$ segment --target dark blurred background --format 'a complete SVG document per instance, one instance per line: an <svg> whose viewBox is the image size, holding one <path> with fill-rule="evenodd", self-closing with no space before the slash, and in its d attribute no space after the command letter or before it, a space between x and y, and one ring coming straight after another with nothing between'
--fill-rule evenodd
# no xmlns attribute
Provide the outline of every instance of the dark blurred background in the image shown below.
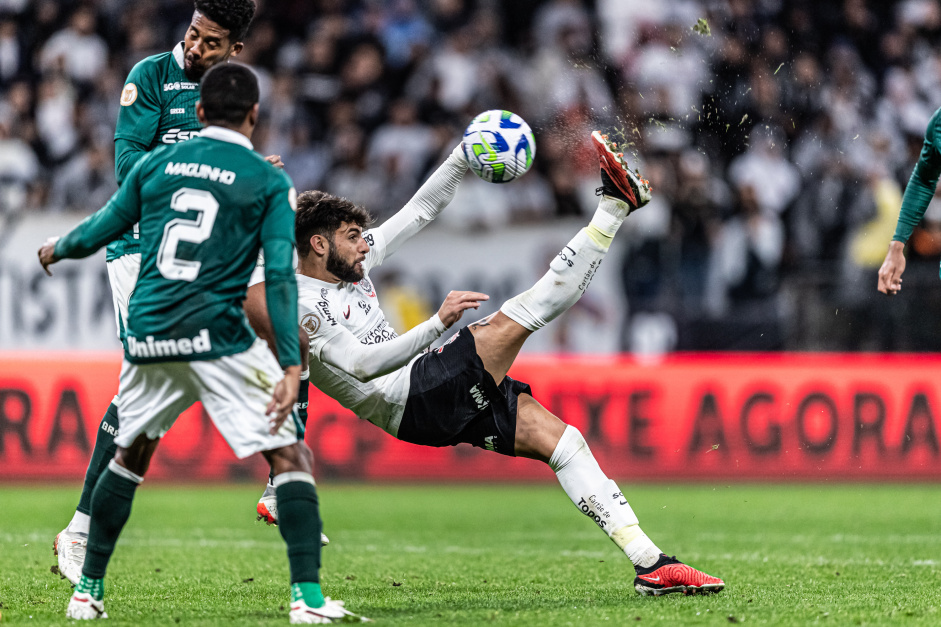
<svg viewBox="0 0 941 627"><path fill-rule="evenodd" d="M596 127L614 134L654 187L655 200L625 224L624 245L614 260L616 289L622 293L617 350L657 353L685 350L936 351L941 345L941 329L933 312L941 311L941 203L936 199L910 241L904 292L891 299L876 293L876 276L895 226L903 190L920 150L928 118L941 103L941 4L936 0L870 1L722 0L264 0L238 59L253 66L262 80L263 118L253 142L260 153L281 155L298 189L322 188L365 205L381 220L400 208L456 142L470 118L488 108L512 109L534 128L538 149L534 170L510 186L488 186L469 175L456 200L433 229L441 239L456 231L484 238L508 229L588 218L596 205L597 165L587 135ZM46 212L91 213L115 191L112 139L124 76L136 62L181 40L193 12L192 0L94 1L0 0L0 239L23 217ZM407 313L410 294L422 301L421 286L398 285L394 273L382 277Z"/></svg>

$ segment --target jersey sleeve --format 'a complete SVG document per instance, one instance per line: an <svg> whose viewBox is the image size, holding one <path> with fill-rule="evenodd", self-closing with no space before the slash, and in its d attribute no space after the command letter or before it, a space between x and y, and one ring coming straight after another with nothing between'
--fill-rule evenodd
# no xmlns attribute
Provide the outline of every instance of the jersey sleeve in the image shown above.
<svg viewBox="0 0 941 627"><path fill-rule="evenodd" d="M932 117L927 128L921 153L905 190L895 233L893 237L893 241L907 242L914 229L920 222L935 192L941 172L941 109L938 109Z"/></svg>
<svg viewBox="0 0 941 627"><path fill-rule="evenodd" d="M114 138L116 142L115 173L119 186L140 157L138 153L148 150L152 144L158 128L161 116L161 98L160 83L156 64L148 58L134 66L127 78L121 94L120 105Z"/></svg>
<svg viewBox="0 0 941 627"><path fill-rule="evenodd" d="M266 212L261 225L261 241L263 249L266 303L274 334L280 365L284 367L300 364L300 350L297 332L297 284L293 268L294 228L294 210L296 206L296 193L287 176L279 172L279 178L268 198Z"/></svg>
<svg viewBox="0 0 941 627"><path fill-rule="evenodd" d="M392 254L406 241L417 233L433 220L452 200L468 166L459 144L446 159L419 189L404 207L380 226L364 233L364 238L371 248L363 265L368 270L381 264L387 256Z"/></svg>
<svg viewBox="0 0 941 627"><path fill-rule="evenodd" d="M126 181L101 209L88 217L58 241L55 247L55 255L60 258L82 258L90 255L122 234L140 220L140 195L141 171L146 167L147 159L141 159L133 168Z"/></svg>

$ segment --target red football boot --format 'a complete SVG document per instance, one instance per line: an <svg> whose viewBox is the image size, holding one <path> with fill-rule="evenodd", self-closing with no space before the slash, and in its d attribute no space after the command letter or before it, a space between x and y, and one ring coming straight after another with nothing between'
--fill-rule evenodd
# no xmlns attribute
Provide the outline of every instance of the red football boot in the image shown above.
<svg viewBox="0 0 941 627"><path fill-rule="evenodd" d="M634 582L635 590L641 595L645 596L649 595L658 596L675 592L681 592L687 595L713 593L720 592L724 587L724 582L720 579L709 575L679 561L674 557L661 554L657 562L652 566L648 568L635 567L636 575Z"/></svg>

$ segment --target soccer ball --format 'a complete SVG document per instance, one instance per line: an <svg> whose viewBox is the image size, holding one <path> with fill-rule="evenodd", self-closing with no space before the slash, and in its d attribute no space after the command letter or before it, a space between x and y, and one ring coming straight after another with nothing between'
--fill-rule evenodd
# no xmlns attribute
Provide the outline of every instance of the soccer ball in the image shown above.
<svg viewBox="0 0 941 627"><path fill-rule="evenodd" d="M464 153L472 171L483 180L494 183L508 183L518 178L530 170L535 152L535 140L529 125L519 116L506 110L490 110L476 116L465 131L462 144Z"/></svg>

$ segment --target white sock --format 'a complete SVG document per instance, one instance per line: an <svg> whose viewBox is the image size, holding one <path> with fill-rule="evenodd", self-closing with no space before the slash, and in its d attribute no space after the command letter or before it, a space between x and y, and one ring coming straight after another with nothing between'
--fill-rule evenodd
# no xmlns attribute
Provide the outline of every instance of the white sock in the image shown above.
<svg viewBox="0 0 941 627"><path fill-rule="evenodd" d="M561 485L574 504L600 527L625 553L635 566L648 567L656 562L661 552L641 529L635 514L615 482L609 479L600 468L580 432L572 426L567 426L549 461L549 465L555 472Z"/></svg>
<svg viewBox="0 0 941 627"><path fill-rule="evenodd" d="M572 306L587 288L606 253L608 248L601 246L594 241L586 229L582 229L552 261L548 272L531 288L504 303L500 311L530 331L538 330Z"/></svg>
<svg viewBox="0 0 941 627"><path fill-rule="evenodd" d="M89 533L90 523L90 515L76 511L70 522L66 528L66 531L73 533L77 533L86 535Z"/></svg>
<svg viewBox="0 0 941 627"><path fill-rule="evenodd" d="M289 472L286 472L275 475L272 485L275 488L287 483L297 481L306 482L316 486L315 481L311 474L300 471L293 471Z"/></svg>

